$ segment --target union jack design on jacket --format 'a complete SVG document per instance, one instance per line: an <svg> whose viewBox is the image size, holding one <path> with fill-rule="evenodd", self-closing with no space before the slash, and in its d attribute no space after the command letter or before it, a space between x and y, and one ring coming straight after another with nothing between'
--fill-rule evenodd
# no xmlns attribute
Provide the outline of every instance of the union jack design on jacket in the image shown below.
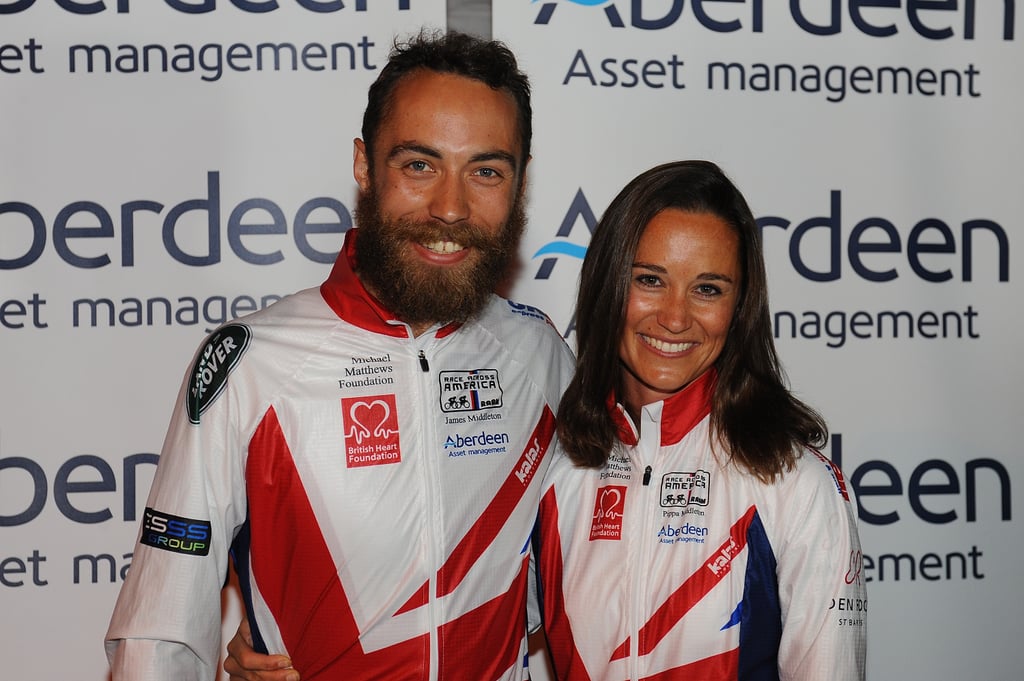
<svg viewBox="0 0 1024 681"><path fill-rule="evenodd" d="M864 672L867 597L860 569L862 562L854 509L840 471L819 453L805 452L794 469L770 486L719 458L709 447L710 400L716 375L713 369L666 401L644 407L638 429L619 406L613 406L622 439L603 469L577 469L565 457L553 460L541 505L538 565L543 613L555 674L560 681L663 681L862 680Z"/></svg>
<svg viewBox="0 0 1024 681"><path fill-rule="evenodd" d="M443 326L415 338L364 290L349 266L358 230L353 230L328 280L215 332L199 353L183 385L147 505L153 522L146 520L106 638L115 679L213 680L222 654L220 600L231 549L258 648L289 655L305 680L515 681L525 678L529 543L554 437L554 410L572 370L571 352L540 312L494 297L479 317L460 326ZM205 548L179 541L170 527L208 534Z"/></svg>

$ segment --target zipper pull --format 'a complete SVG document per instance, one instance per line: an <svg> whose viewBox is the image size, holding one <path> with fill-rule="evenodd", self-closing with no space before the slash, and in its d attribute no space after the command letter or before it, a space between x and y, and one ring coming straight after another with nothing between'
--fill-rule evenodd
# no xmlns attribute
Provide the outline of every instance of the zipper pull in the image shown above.
<svg viewBox="0 0 1024 681"><path fill-rule="evenodd" d="M652 474L652 468L649 464L645 469L642 481L643 486L648 486L650 482Z"/></svg>
<svg viewBox="0 0 1024 681"><path fill-rule="evenodd" d="M423 350L420 350L418 356L420 365L423 372L429 372L429 365L424 353Z"/></svg>

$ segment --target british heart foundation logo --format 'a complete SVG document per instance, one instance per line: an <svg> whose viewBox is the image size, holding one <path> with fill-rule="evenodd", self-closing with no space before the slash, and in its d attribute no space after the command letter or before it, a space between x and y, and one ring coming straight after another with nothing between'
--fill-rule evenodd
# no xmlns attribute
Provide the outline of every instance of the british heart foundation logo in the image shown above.
<svg viewBox="0 0 1024 681"><path fill-rule="evenodd" d="M346 465L350 468L399 463L401 459L397 412L394 394L353 398L342 398L341 403L345 437L345 447Z"/></svg>
<svg viewBox="0 0 1024 681"><path fill-rule="evenodd" d="M590 535L590 541L601 540L620 540L621 536L625 497L627 488L625 486L609 485L598 489L597 491Z"/></svg>

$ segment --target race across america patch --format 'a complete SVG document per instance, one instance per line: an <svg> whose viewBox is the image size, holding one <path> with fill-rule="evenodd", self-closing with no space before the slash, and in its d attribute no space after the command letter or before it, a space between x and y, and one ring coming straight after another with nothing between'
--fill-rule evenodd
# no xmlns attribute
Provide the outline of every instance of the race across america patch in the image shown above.
<svg viewBox="0 0 1024 681"><path fill-rule="evenodd" d="M200 424L200 417L210 406L225 388L228 376L243 355L251 340L251 330L243 324L230 324L219 329L210 336L195 362L190 374L190 382L186 395L186 407L190 423Z"/></svg>

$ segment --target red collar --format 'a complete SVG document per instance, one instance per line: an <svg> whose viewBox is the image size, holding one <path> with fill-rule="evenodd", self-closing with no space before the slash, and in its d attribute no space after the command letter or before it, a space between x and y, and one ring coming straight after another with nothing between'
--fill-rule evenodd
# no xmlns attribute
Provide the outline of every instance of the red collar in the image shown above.
<svg viewBox="0 0 1024 681"><path fill-rule="evenodd" d="M367 291L354 271L354 260L358 229L350 229L346 234L345 241L328 278L320 287L321 294L325 301L338 317L361 328L371 332L394 337L405 338L410 336L408 326L398 319ZM438 329L435 336L441 338L453 332L460 326L456 323L452 323Z"/></svg>
<svg viewBox="0 0 1024 681"><path fill-rule="evenodd" d="M711 367L682 390L663 401L661 421L661 446L668 446L676 444L711 412L712 399L717 379L717 370ZM613 392L607 402L610 414L617 428L619 438L626 446L635 446L638 442L638 434L635 427L623 406L617 402Z"/></svg>

